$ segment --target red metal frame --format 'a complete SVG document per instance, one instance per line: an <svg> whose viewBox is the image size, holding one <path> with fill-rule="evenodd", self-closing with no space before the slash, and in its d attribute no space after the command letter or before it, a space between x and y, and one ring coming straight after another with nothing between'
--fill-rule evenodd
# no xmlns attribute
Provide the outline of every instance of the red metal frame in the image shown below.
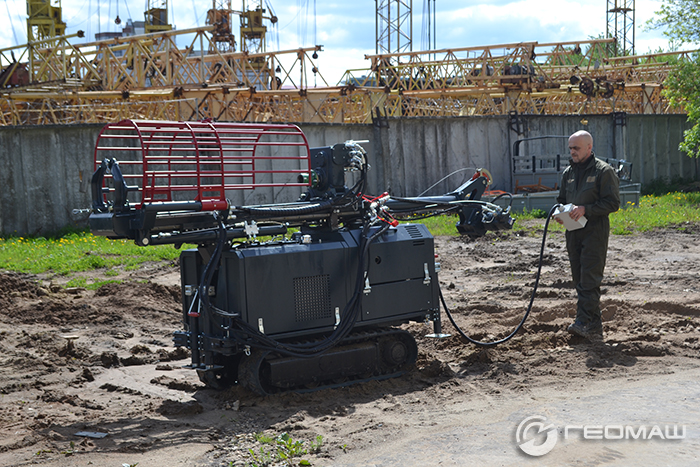
<svg viewBox="0 0 700 467"><path fill-rule="evenodd" d="M104 159L115 159L119 164L130 191L137 193L137 200L130 204L140 210L145 204L190 201L202 202L202 210L218 210L227 208L226 190L250 190L261 187L309 186L297 181L299 174L310 174L310 155L308 141L300 128L291 124L254 124L242 123L150 121L124 120L104 127L98 137L94 151L95 168L99 167ZM103 185L104 197L114 190L107 185L111 175L106 173ZM276 163L294 167L274 169ZM264 169L264 164L273 167Z"/></svg>

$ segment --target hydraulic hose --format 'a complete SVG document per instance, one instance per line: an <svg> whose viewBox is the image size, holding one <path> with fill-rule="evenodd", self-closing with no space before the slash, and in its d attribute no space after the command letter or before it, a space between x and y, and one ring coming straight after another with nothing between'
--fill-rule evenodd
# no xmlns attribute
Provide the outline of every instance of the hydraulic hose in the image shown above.
<svg viewBox="0 0 700 467"><path fill-rule="evenodd" d="M409 212L414 212L421 209L433 209L438 206L444 206L446 210L457 209L466 205L483 206L495 210L504 210L501 206L497 205L492 202L477 200L472 200L468 199L462 200L445 200L433 199L425 200L397 197L392 197L392 200L402 202L409 204L415 204L422 207L416 208L406 208L400 209L392 206L392 212L398 213ZM503 194L495 198L494 201L505 195ZM510 210L510 205L505 209ZM512 201L512 195L506 194L511 196L511 203Z"/></svg>
<svg viewBox="0 0 700 467"><path fill-rule="evenodd" d="M344 310L342 314L340 323L333 333L319 342L315 342L296 344L285 344L258 332L259 331L239 318L233 318L239 327L241 334L251 340L251 346L264 350L272 351L286 356L306 358L317 356L334 346L351 332L358 317L362 298L362 287L366 273L366 259L370 244L387 229L388 225L381 228L371 236L367 237L367 230L364 230L361 244L357 279L354 293Z"/></svg>
<svg viewBox="0 0 700 467"><path fill-rule="evenodd" d="M246 322L236 313L230 313L211 304L207 291L209 287L227 240L226 235L226 228L219 216L215 213L215 218L219 224L219 237L214 251L204 269L197 293L200 302L204 311L214 313L227 318L231 318L235 326L230 330L242 342L250 342L251 346L265 350L273 351L290 357L313 357L319 355L334 346L351 332L358 317L363 295L362 288L367 276L369 262L367 258L370 245L389 228L389 224L384 224L373 234L369 235L370 226L367 222L362 230L358 252L358 266L355 286L353 295L344 308L339 325L331 334L319 342L314 342L294 344L285 344L263 334Z"/></svg>
<svg viewBox="0 0 700 467"><path fill-rule="evenodd" d="M211 305L208 290L212 280L213 276L222 254L227 241L227 233L225 225L219 214L215 211L213 214L214 218L218 223L218 239L214 251L206 265L197 291L200 300L205 310L212 310L219 314L228 317L237 317L238 314L229 313L219 309Z"/></svg>
<svg viewBox="0 0 700 467"><path fill-rule="evenodd" d="M304 206L292 206L284 208L260 208L246 207L242 208L251 215L268 216L294 215L310 214L325 211L333 210L333 201L323 201L316 204Z"/></svg>
<svg viewBox="0 0 700 467"><path fill-rule="evenodd" d="M520 330L529 316L534 302L541 274L545 244L550 220L555 211L560 205L556 204L550 210L546 219L539 256L538 268L529 304L525 313L521 321L511 333L505 337L496 341L486 342L476 340L466 334L456 323L446 303L441 288L439 292L441 302L450 321L458 333L469 342L478 346L489 347L498 345L508 341L516 335Z"/></svg>

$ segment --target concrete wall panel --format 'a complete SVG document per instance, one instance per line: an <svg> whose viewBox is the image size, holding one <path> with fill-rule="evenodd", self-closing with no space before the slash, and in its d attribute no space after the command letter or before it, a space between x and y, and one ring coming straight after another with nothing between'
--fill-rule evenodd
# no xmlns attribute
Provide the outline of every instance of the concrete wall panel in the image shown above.
<svg viewBox="0 0 700 467"><path fill-rule="evenodd" d="M43 126L41 127L7 128L0 130L0 160L6 171L0 178L3 188L0 197L2 232L7 234L36 235L57 230L72 223L71 212L72 208L89 207L89 179L93 171L92 150L100 127L82 126Z"/></svg>
<svg viewBox="0 0 700 467"><path fill-rule="evenodd" d="M689 126L682 115L661 115L657 116L636 115L627 117L627 124L625 129L627 149L626 154L627 159L633 162L633 180L644 184L660 178L671 179L678 176L698 179L700 175L698 160L690 158L678 150L678 145L683 139L683 133Z"/></svg>
<svg viewBox="0 0 700 467"><path fill-rule="evenodd" d="M377 194L387 191L396 196L416 196L448 175L453 174L425 194L432 195L448 192L470 177L475 168L482 167L490 171L494 179L493 189L512 191L515 185L511 162L512 145L517 139L546 135L567 136L579 129L586 129L594 135L594 148L598 156L624 158L633 163L633 179L644 184L656 178L681 176L699 179L698 161L679 153L678 146L688 125L682 115L634 115L615 122L614 116L563 116L477 117L407 119L386 119L381 126L308 124L300 125L312 147L329 146L349 140L362 141L371 166L368 191ZM0 188L0 232L5 234L40 235L76 223L70 214L73 208L90 208L90 178L92 174L94 144L102 125L68 125L63 126L13 127L0 128ZM292 201L299 195L300 189L277 189L259 190L255 193L237 192L227 194L234 204L255 204ZM567 140L563 138L532 141L522 145L520 154L539 155L560 155L568 159Z"/></svg>

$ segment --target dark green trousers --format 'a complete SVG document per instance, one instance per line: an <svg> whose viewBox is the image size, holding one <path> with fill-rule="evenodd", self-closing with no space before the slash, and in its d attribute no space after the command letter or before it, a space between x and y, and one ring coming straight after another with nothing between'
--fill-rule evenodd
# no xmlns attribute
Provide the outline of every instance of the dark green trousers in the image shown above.
<svg viewBox="0 0 700 467"><path fill-rule="evenodd" d="M600 300L602 283L608 246L609 232L609 220L607 216L594 218L589 220L585 228L566 232L566 244L572 273L572 277L578 296L576 320L584 324L601 320Z"/></svg>

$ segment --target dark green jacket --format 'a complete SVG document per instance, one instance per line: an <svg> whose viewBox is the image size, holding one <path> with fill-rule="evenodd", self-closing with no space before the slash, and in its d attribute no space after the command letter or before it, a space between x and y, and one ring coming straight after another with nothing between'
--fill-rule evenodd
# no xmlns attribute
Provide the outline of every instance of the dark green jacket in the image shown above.
<svg viewBox="0 0 700 467"><path fill-rule="evenodd" d="M572 204L585 207L585 215L588 220L595 222L596 218L606 217L611 213L616 211L620 208L619 179L611 166L593 155L588 161L582 164L573 163L564 170L557 202L561 204Z"/></svg>

